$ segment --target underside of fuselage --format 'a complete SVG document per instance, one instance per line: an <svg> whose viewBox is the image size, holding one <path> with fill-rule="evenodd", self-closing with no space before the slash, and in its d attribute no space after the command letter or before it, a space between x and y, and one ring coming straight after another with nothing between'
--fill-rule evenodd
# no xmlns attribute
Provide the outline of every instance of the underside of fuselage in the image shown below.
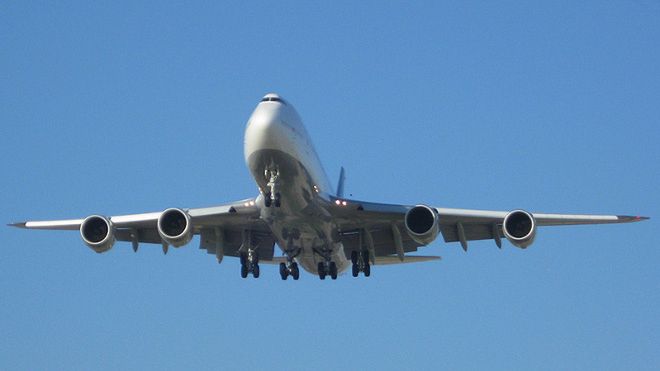
<svg viewBox="0 0 660 371"><path fill-rule="evenodd" d="M272 107L273 103L269 102L267 107L257 107L249 122L246 130L245 147L246 163L260 191L260 196L257 202L261 211L261 219L265 221L276 238L278 245L285 256L301 265L307 271L318 275L319 262L327 267L331 262L339 273L347 269L349 265L342 245L337 237L337 228L327 210L329 192L327 179L309 139L303 130L294 130L302 126L296 114L285 111L291 107ZM267 112L259 112L260 108Z"/></svg>

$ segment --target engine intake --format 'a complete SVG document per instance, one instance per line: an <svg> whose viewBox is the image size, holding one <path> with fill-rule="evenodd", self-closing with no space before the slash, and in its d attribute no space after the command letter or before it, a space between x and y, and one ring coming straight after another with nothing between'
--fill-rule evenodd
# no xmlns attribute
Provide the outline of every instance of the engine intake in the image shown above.
<svg viewBox="0 0 660 371"><path fill-rule="evenodd" d="M111 249L115 242L114 229L111 221L105 217L97 215L93 215L86 218L82 223L80 227L80 233L84 243L97 253L102 253Z"/></svg>
<svg viewBox="0 0 660 371"><path fill-rule="evenodd" d="M174 247L179 247L188 243L192 238L193 234L190 217L187 213L180 209L176 208L171 208L162 212L158 220L157 225L158 233L163 240Z"/></svg>
<svg viewBox="0 0 660 371"><path fill-rule="evenodd" d="M534 241L536 234L536 221L530 213L523 210L514 210L505 216L503 223L503 231L506 238L515 246L524 249L531 245Z"/></svg>
<svg viewBox="0 0 660 371"><path fill-rule="evenodd" d="M408 211L405 216L405 227L410 237L416 242L423 245L427 245L434 241L438 235L439 231L438 216L435 210L425 205L417 205Z"/></svg>

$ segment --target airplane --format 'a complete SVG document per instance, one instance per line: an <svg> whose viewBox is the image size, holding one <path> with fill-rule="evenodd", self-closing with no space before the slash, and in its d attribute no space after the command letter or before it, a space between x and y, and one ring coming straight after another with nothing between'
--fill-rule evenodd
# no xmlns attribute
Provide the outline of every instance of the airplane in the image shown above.
<svg viewBox="0 0 660 371"><path fill-rule="evenodd" d="M523 250L535 241L537 227L571 225L639 222L650 218L637 216L613 215L585 215L532 213L524 210L496 211L442 208L422 204L408 205L374 203L347 198L344 194L345 171L341 168L338 185L334 191L299 115L291 103L274 93L263 96L247 122L244 139L244 156L247 166L259 189L259 194L255 197L210 207L196 208L168 208L163 211L109 217L95 214L82 219L19 222L8 225L28 229L63 230L78 230L84 243L96 253L108 252L117 241L131 242L136 253L140 243L160 244L166 255L169 246L180 247L186 245L196 235L200 235L200 248L215 256L220 264L225 256L240 258L240 276L258 278L260 273L259 262L278 264L281 278L299 280L300 267L324 280L328 276L333 280L350 268L353 277L371 275L371 265L410 263L437 260L438 256L407 255L434 242L441 234L445 242L458 242L466 252L470 240L493 240L498 248L502 248L502 239ZM275 244L280 248L283 256L275 256Z"/></svg>

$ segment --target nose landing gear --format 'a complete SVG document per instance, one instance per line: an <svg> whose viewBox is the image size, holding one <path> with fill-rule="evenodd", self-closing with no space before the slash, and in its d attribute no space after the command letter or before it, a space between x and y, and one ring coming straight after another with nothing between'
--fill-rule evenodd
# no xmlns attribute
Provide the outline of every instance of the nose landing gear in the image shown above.
<svg viewBox="0 0 660 371"><path fill-rule="evenodd" d="M265 171L265 177L269 179L267 184L269 191L265 195L265 206L269 207L273 206L277 208L281 207L281 196L280 191L279 170L275 169L268 169L268 167Z"/></svg>

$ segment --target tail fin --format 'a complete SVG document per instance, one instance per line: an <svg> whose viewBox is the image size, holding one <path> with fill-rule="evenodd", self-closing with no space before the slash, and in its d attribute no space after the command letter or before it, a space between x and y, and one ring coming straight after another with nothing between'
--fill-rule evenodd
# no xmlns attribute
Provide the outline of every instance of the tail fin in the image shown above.
<svg viewBox="0 0 660 371"><path fill-rule="evenodd" d="M345 171L343 167L341 167L338 184L337 186L336 195L338 197L343 197L344 195L344 189L345 175Z"/></svg>

